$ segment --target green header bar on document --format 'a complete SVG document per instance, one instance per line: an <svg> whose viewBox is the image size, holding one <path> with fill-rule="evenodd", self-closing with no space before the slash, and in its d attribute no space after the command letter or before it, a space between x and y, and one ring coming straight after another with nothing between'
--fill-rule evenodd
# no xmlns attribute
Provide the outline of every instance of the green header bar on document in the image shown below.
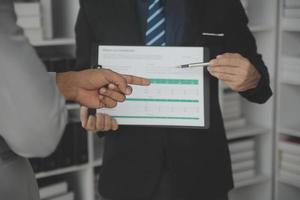
<svg viewBox="0 0 300 200"><path fill-rule="evenodd" d="M150 79L150 82L153 84L163 84L180 85L198 85L199 83L199 81L198 80L194 80L180 79Z"/></svg>
<svg viewBox="0 0 300 200"><path fill-rule="evenodd" d="M199 100L195 100L181 99L155 99L139 98L127 98L126 101L130 101L143 102L166 102L181 103L199 103Z"/></svg>
<svg viewBox="0 0 300 200"><path fill-rule="evenodd" d="M131 119L164 119L179 120L199 120L199 118L195 117L170 117L154 116L113 116L113 118Z"/></svg>

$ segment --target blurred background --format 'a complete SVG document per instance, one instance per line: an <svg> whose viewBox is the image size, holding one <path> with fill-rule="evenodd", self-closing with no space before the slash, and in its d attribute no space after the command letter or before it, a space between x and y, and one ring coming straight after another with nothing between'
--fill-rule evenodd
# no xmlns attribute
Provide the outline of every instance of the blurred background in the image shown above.
<svg viewBox="0 0 300 200"><path fill-rule="evenodd" d="M232 165L234 174L235 188L230 194L230 200L300 200L300 194L300 0L241 0L249 19L249 26L257 41L258 50L262 54L269 69L274 96L266 105L255 105L247 102L238 95L225 86L220 87L220 97L232 159ZM53 199L68 200L96 200L101 199L97 193L97 181L102 163L103 141L93 134L87 134L81 127L78 116L79 105L69 102L68 106L69 114L69 123L62 139L55 153L44 159L30 159L39 183L41 198L49 200ZM19 24L46 65L49 71L64 71L75 64L75 51L74 26L79 8L78 0L24 0L15 2L15 8ZM217 180L219 177L211 177Z"/></svg>

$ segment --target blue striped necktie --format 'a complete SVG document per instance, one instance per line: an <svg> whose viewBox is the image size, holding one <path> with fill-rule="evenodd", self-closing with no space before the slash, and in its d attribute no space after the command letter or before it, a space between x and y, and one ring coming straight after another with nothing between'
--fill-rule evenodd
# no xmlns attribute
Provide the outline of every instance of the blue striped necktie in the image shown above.
<svg viewBox="0 0 300 200"><path fill-rule="evenodd" d="M148 0L148 9L147 22L147 26L145 36L145 42L147 46L165 46L166 44L166 32L165 28L166 24L166 20L164 14L164 8L161 3L161 0Z"/></svg>

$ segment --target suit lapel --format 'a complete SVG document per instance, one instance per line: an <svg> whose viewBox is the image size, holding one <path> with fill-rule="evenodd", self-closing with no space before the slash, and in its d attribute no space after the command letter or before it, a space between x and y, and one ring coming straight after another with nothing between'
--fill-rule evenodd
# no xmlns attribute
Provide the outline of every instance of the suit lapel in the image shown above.
<svg viewBox="0 0 300 200"><path fill-rule="evenodd" d="M94 0L92 1L87 1L85 5L86 12L90 21L95 38L95 42L106 45L142 45L143 41L141 35L141 30L140 25L138 19L136 8L136 4L135 0Z"/></svg>
<svg viewBox="0 0 300 200"><path fill-rule="evenodd" d="M168 33L168 40L170 40L166 42L173 44L177 46L181 45L188 46L198 45L198 37L202 27L205 14L205 6L206 0L184 0L182 3L182 0L164 0L167 19L167 30L176 32Z"/></svg>
<svg viewBox="0 0 300 200"><path fill-rule="evenodd" d="M129 39L128 43L133 43L130 45L142 45L143 43L143 35L142 30L140 26L140 23L138 14L137 9L136 0L113 0L114 2L114 9L113 13L121 13L116 21L117 25L119 21L119 26L124 28L123 29L122 31L124 34L121 33L124 39L124 40Z"/></svg>
<svg viewBox="0 0 300 200"><path fill-rule="evenodd" d="M170 1L168 0L164 0L165 14L167 19L166 23L167 37L167 44L178 45L180 45L180 39L182 38L180 34L182 33L182 30L184 30L184 21L182 20L184 15L184 11L182 7L178 7L176 3L181 1L183 0L174 0ZM179 4L181 5L183 3L182 2Z"/></svg>
<svg viewBox="0 0 300 200"><path fill-rule="evenodd" d="M201 32L202 26L204 25L205 13L206 0L186 0L185 13L185 20L184 24L185 24L184 30L184 34L183 38L184 38L182 46L183 45L188 46L192 46L199 45L199 35Z"/></svg>

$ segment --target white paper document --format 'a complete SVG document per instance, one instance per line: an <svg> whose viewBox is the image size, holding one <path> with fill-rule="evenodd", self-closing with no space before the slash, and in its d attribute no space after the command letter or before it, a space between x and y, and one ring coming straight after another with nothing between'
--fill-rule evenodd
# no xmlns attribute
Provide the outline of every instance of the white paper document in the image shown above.
<svg viewBox="0 0 300 200"><path fill-rule="evenodd" d="M150 79L151 85L147 87L139 86L133 86L133 91L132 95L128 96L125 102L119 104L115 109L99 109L97 112L106 113L114 117L120 125L139 125L162 126L174 126L205 127L205 110L205 106L204 77L204 68L200 67L198 68L180 69L175 66L193 63L204 62L204 48L198 47L144 47L122 46L98 46L98 64L102 66L122 74L127 74L144 77Z"/></svg>

